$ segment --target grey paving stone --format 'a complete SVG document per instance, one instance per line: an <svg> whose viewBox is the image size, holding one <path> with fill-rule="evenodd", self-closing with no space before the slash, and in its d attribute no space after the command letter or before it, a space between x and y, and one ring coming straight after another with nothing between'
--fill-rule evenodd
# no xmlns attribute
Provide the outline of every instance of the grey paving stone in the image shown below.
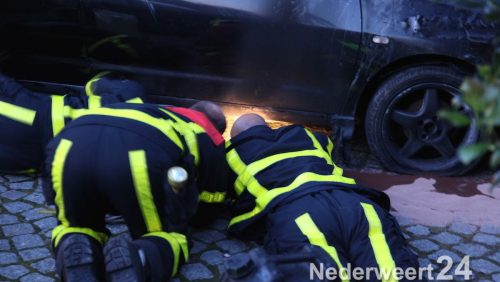
<svg viewBox="0 0 500 282"><path fill-rule="evenodd" d="M4 265L13 264L18 262L18 258L17 258L16 254L9 252L0 252L0 265Z"/></svg>
<svg viewBox="0 0 500 282"><path fill-rule="evenodd" d="M19 253L23 261L31 261L40 259L44 258L49 257L51 256L51 252L46 248L36 248L32 249L24 250Z"/></svg>
<svg viewBox="0 0 500 282"><path fill-rule="evenodd" d="M478 233L479 234L475 234L473 238L473 241L476 242L491 246L500 246L500 238L493 235Z"/></svg>
<svg viewBox="0 0 500 282"><path fill-rule="evenodd" d="M453 223L449 228L450 231L460 234L467 235L472 235L477 230L477 226L472 225L464 223Z"/></svg>
<svg viewBox="0 0 500 282"><path fill-rule="evenodd" d="M33 190L34 186L34 184L32 181L28 181L26 182L11 182L9 185L10 189L19 190Z"/></svg>
<svg viewBox="0 0 500 282"><path fill-rule="evenodd" d="M439 248L440 247L436 244L426 239L424 239L420 240L411 241L408 243L412 246L418 251L422 252L427 253L438 250Z"/></svg>
<svg viewBox="0 0 500 282"><path fill-rule="evenodd" d="M10 250L10 244L8 240L4 239L0 240L0 251L3 251Z"/></svg>
<svg viewBox="0 0 500 282"><path fill-rule="evenodd" d="M34 233L34 229L32 225L27 223L19 223L17 224L8 225L2 226L2 229L3 233L6 237L10 237L20 235L29 234Z"/></svg>
<svg viewBox="0 0 500 282"><path fill-rule="evenodd" d="M208 244L218 241L226 237L225 236L225 235L219 231L207 230L208 231L203 231L194 233L192 236L192 237L201 241Z"/></svg>
<svg viewBox="0 0 500 282"><path fill-rule="evenodd" d="M196 240L193 240L193 245L190 250L191 255L192 254L196 254L199 253L207 248L207 245L204 243L200 242Z"/></svg>
<svg viewBox="0 0 500 282"><path fill-rule="evenodd" d="M180 272L186 279L190 280L194 280L209 279L214 278L213 274L207 267L200 263L193 263L195 264L190 264L186 265L181 268Z"/></svg>
<svg viewBox="0 0 500 282"><path fill-rule="evenodd" d="M18 250L29 248L38 247L45 245L45 244L43 240L39 235L35 234L27 234L25 235L21 235L13 237L12 238L14 245Z"/></svg>
<svg viewBox="0 0 500 282"><path fill-rule="evenodd" d="M242 252L248 249L249 247L244 243L240 241L231 239L227 239L227 240L220 241L216 243L218 247L222 249L224 251L230 254L233 254Z"/></svg>
<svg viewBox="0 0 500 282"><path fill-rule="evenodd" d="M468 255L472 257L479 257L485 254L488 250L487 248L481 245L472 243L463 243L453 247L456 250L460 252L465 255Z"/></svg>
<svg viewBox="0 0 500 282"><path fill-rule="evenodd" d="M492 275L492 278L494 282L500 282L500 273Z"/></svg>
<svg viewBox="0 0 500 282"><path fill-rule="evenodd" d="M49 217L42 219L35 222L33 223L36 225L43 231L45 231L51 229L52 229L57 226L57 219L54 217Z"/></svg>
<svg viewBox="0 0 500 282"><path fill-rule="evenodd" d="M50 214L46 212L46 209L40 208L36 209L33 209L23 212L22 215L25 219L30 221L38 219L43 218L50 216Z"/></svg>
<svg viewBox="0 0 500 282"><path fill-rule="evenodd" d="M10 200L13 201L17 200L27 195L26 193L14 190L10 190L0 194L1 198L2 197Z"/></svg>
<svg viewBox="0 0 500 282"><path fill-rule="evenodd" d="M406 231L408 231L414 235L419 236L426 236L430 234L430 232L429 228L426 227L421 225L414 225L416 226L411 226L407 228L406 227Z"/></svg>
<svg viewBox="0 0 500 282"><path fill-rule="evenodd" d="M0 225L4 225L16 223L18 222L17 218L15 216L7 214L0 214Z"/></svg>
<svg viewBox="0 0 500 282"><path fill-rule="evenodd" d="M442 244L451 245L453 245L459 243L461 240L462 239L458 236L448 232L441 232L441 233L433 235L430 238Z"/></svg>
<svg viewBox="0 0 500 282"><path fill-rule="evenodd" d="M14 202L6 203L3 205L10 213L19 213L33 208L33 206L23 202L18 201Z"/></svg>
<svg viewBox="0 0 500 282"><path fill-rule="evenodd" d="M23 199L34 203L39 204L41 205L45 203L45 201L44 197L42 193L40 193L34 192L36 193L32 193Z"/></svg>
<svg viewBox="0 0 500 282"><path fill-rule="evenodd" d="M20 280L22 282L50 282L55 281L53 278L39 274L40 273L31 273L27 275L22 277Z"/></svg>
<svg viewBox="0 0 500 282"><path fill-rule="evenodd" d="M24 266L20 265L11 265L4 267L0 267L0 276L2 276L6 278L11 280L15 280L27 273L30 272Z"/></svg>
<svg viewBox="0 0 500 282"><path fill-rule="evenodd" d="M55 270L55 260L52 258L47 258L38 262L31 264L31 267L35 268L35 269L44 274L45 274L56 271Z"/></svg>
<svg viewBox="0 0 500 282"><path fill-rule="evenodd" d="M218 265L223 263L224 261L224 254L221 252L217 250L212 250L204 252L201 256L200 255L201 260L210 265Z"/></svg>
<svg viewBox="0 0 500 282"><path fill-rule="evenodd" d="M498 272L500 272L500 267L491 262L484 259L478 259L474 260L471 260L470 265L471 269L477 272L486 274L490 274Z"/></svg>
<svg viewBox="0 0 500 282"><path fill-rule="evenodd" d="M6 186L4 184L0 183L0 193L2 193L8 190Z"/></svg>
<svg viewBox="0 0 500 282"><path fill-rule="evenodd" d="M428 257L434 261L436 261L439 257L444 256L448 256L456 263L461 261L462 259L463 258L459 255L449 250L443 249L441 249L429 255Z"/></svg>
<svg viewBox="0 0 500 282"><path fill-rule="evenodd" d="M500 226L487 225L483 225L480 230L481 232L496 235L500 235Z"/></svg>
<svg viewBox="0 0 500 282"><path fill-rule="evenodd" d="M415 224L415 221L411 219L398 215L394 215L398 222L401 227L403 227L410 226Z"/></svg>
<svg viewBox="0 0 500 282"><path fill-rule="evenodd" d="M489 257L490 258L494 261L498 263L499 265L500 263L500 251L497 252Z"/></svg>

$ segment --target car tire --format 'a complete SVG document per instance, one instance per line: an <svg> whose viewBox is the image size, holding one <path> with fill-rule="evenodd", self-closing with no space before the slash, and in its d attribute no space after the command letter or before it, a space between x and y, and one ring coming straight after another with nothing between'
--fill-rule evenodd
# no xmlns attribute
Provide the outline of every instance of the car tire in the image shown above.
<svg viewBox="0 0 500 282"><path fill-rule="evenodd" d="M471 124L466 128L453 128L449 122L438 117L438 112L443 109L450 108L453 98L461 94L459 89L465 73L454 67L431 65L423 65L408 68L388 78L377 90L369 106L365 121L365 131L368 143L372 152L386 168L392 171L405 174L428 173L443 175L459 175L465 173L474 167L475 163L468 165L463 165L457 155L457 151L460 146L475 143L479 138L479 132L472 110L466 105L462 105L461 110L471 118Z"/></svg>

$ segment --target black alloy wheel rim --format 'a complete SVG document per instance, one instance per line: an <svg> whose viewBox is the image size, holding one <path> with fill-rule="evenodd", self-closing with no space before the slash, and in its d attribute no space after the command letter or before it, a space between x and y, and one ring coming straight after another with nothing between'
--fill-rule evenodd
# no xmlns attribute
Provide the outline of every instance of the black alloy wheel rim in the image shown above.
<svg viewBox="0 0 500 282"><path fill-rule="evenodd" d="M453 99L461 95L460 90L453 86L443 83L421 83L412 86L400 92L390 103L383 117L383 138L393 159L401 165L419 170L428 171L446 169L456 166L458 161L457 152L459 147L476 141L478 136L477 125L470 107L466 105L460 106L459 110L471 118L471 122L468 127L460 128L455 128L447 121L438 117L439 111L451 108Z"/></svg>

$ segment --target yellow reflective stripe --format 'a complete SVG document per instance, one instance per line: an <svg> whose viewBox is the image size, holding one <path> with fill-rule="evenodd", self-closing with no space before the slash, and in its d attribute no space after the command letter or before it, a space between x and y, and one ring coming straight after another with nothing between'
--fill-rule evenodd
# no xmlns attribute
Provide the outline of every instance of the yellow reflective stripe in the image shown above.
<svg viewBox="0 0 500 282"><path fill-rule="evenodd" d="M105 244L109 237L106 233L97 232L89 228L81 227L69 227L61 225L60 225L53 229L52 234L52 243L53 241L55 247L57 247L62 237L67 234L78 233L84 234L89 236L93 238L98 241L101 245Z"/></svg>
<svg viewBox="0 0 500 282"><path fill-rule="evenodd" d="M261 185L255 177L249 172L245 163L241 159L235 149L233 149L226 154L226 159L228 163L231 168L238 176L234 184L235 192L239 195L247 188L250 193L257 198L258 197L264 194L269 191L265 187ZM249 179L248 183L253 185L247 185L240 180L243 179Z"/></svg>
<svg viewBox="0 0 500 282"><path fill-rule="evenodd" d="M196 123L192 122L191 122L189 123L188 124L188 125L195 134L199 134L206 133L205 129Z"/></svg>
<svg viewBox="0 0 500 282"><path fill-rule="evenodd" d="M98 81L104 76L110 73L112 73L108 71L104 71L99 73L90 80L89 81L86 85L85 87L85 91L87 96L96 96L96 94L94 92L94 83Z"/></svg>
<svg viewBox="0 0 500 282"><path fill-rule="evenodd" d="M15 121L28 125L33 125L36 115L36 111L32 110L28 108L21 107L16 105L0 101L0 115L4 116Z"/></svg>
<svg viewBox="0 0 500 282"><path fill-rule="evenodd" d="M145 151L141 150L129 151L129 161L135 190L137 198L148 232L158 232L162 230L162 225L153 197L149 177Z"/></svg>
<svg viewBox="0 0 500 282"><path fill-rule="evenodd" d="M89 109L93 109L100 108L101 106L101 97L99 96L89 96L88 99L88 107Z"/></svg>
<svg viewBox="0 0 500 282"><path fill-rule="evenodd" d="M69 226L69 222L66 217L65 212L65 208L63 190L63 180L64 168L67 156L71 148L73 143L69 140L65 139L61 139L61 140L55 151L54 158L52 163L51 176L53 187L55 193L55 197L54 201L58 209L58 213L57 217L59 222L64 226Z"/></svg>
<svg viewBox="0 0 500 282"><path fill-rule="evenodd" d="M137 98L133 98L126 101L126 103L138 104L142 104L144 103L142 99L139 97L135 97Z"/></svg>
<svg viewBox="0 0 500 282"><path fill-rule="evenodd" d="M394 272L396 266L392 256L385 236L383 232L383 229L381 221L375 209L372 205L365 203L360 203L363 209L368 222L369 226L368 236L374 252L375 258L382 274L383 273L391 274L389 277L384 277L382 278L388 278L381 281L388 281L392 282L397 281L392 274Z"/></svg>
<svg viewBox="0 0 500 282"><path fill-rule="evenodd" d="M198 145L196 134L193 130L195 127L189 124L174 114L162 108L159 109L168 115L172 118L172 119L176 121L175 128L184 138L190 152L192 156L193 154L195 164L198 165L200 160Z"/></svg>
<svg viewBox="0 0 500 282"><path fill-rule="evenodd" d="M306 213L295 219L297 225L301 231L308 239L311 245L317 246L321 248L330 255L337 265L339 273L346 273L340 261L336 248L333 246L329 245L323 233L319 229L309 214L310 213ZM346 279L342 279L342 281L350 281Z"/></svg>
<svg viewBox="0 0 500 282"><path fill-rule="evenodd" d="M52 101L51 106L51 116L52 122L53 136L55 136L63 129L65 125L64 114L64 96L54 95L52 95L51 98Z"/></svg>
<svg viewBox="0 0 500 282"><path fill-rule="evenodd" d="M69 106L64 106L64 117L70 119L75 119L85 114L88 110L86 109L75 109Z"/></svg>
<svg viewBox="0 0 500 282"><path fill-rule="evenodd" d="M303 150L305 151L300 151L284 153L273 155L254 162L248 165L242 174L239 174L237 181L241 182L242 186L246 186L253 180L254 176L261 171L274 164L280 161L287 159L299 157L316 157L323 158L323 153L318 150Z"/></svg>
<svg viewBox="0 0 500 282"><path fill-rule="evenodd" d="M334 147L334 145L330 138L327 138L328 142L327 147L327 151L330 156L332 156L333 151Z"/></svg>
<svg viewBox="0 0 500 282"><path fill-rule="evenodd" d="M182 234L173 232L168 233L173 236L176 239L180 246L184 256L185 262L187 262L189 258L189 253L188 242L186 236Z"/></svg>
<svg viewBox="0 0 500 282"><path fill-rule="evenodd" d="M224 202L226 195L226 193L222 192L217 192L211 193L207 191L202 191L199 196L199 200L203 202L210 203L220 203Z"/></svg>
<svg viewBox="0 0 500 282"><path fill-rule="evenodd" d="M307 129L305 129L306 132L312 141L315 148L323 153L323 157L329 165L335 166L334 167L333 173L336 175L343 175L343 169L339 167L333 162L332 157L333 148L333 144L330 139L331 138L327 138L328 140L327 151L324 150L320 143L317 139L312 132Z"/></svg>
<svg viewBox="0 0 500 282"><path fill-rule="evenodd" d="M135 120L149 125L156 128L169 138L173 142L182 150L184 150L184 147L179 137L173 128L174 125L172 121L153 117L145 113L135 110L121 109L101 108L97 108L99 109L94 109L83 114L83 116L92 115L100 115L114 117L125 118Z"/></svg>
<svg viewBox="0 0 500 282"><path fill-rule="evenodd" d="M270 202L277 197L285 193L289 192L298 187L306 183L311 182L331 182L336 183L355 184L355 181L352 179L344 177L337 175L320 175L313 173L309 172L305 172L300 175L289 185L284 187L276 188L268 191L263 195L255 199L256 204L255 208L251 211L233 218L230 222L230 226L242 221L249 219L263 211ZM250 183L248 188L249 190L254 183Z"/></svg>
<svg viewBox="0 0 500 282"><path fill-rule="evenodd" d="M186 238L184 235L178 233L157 232L149 233L143 236L150 236L159 237L165 239L169 244L171 246L174 258L173 266L172 277L177 273L179 266L180 253L182 249L182 251L186 262L189 257L188 246Z"/></svg>

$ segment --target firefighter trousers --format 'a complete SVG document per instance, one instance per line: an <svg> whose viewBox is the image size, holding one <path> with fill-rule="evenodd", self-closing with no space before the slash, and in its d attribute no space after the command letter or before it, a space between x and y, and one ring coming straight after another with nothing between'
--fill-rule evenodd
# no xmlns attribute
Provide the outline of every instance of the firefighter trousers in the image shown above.
<svg viewBox="0 0 500 282"><path fill-rule="evenodd" d="M82 125L64 130L49 145L47 149L48 155L45 167L45 175L48 179L46 189L54 191L52 195L57 209L58 226L53 230L52 241L55 249L68 234L84 234L93 238L102 245L106 243L109 233L105 226L105 214L110 213L121 215L124 219L134 240L133 244L143 249L149 264L151 281L165 281L176 273L180 265L188 260L188 243L185 235L167 230L164 209L166 198L164 186L167 180L164 168L174 161L168 153L168 148L164 148L146 137L121 128L97 125ZM47 198L50 193L44 191Z"/></svg>
<svg viewBox="0 0 500 282"><path fill-rule="evenodd" d="M337 274L344 273L352 276L338 276L337 281L354 281L352 270L357 267L362 268L365 273L361 281L398 281L392 278L392 270L399 267L405 270L410 267L418 270L419 264L416 256L409 248L394 217L381 207L364 197L352 191L346 191L339 189L333 189L306 195L276 207L267 215L265 223L266 233L264 240L264 244L267 251L275 254L298 253L302 252L305 246L311 246L315 255L323 265L323 269L334 268ZM381 275L388 274L387 279L377 279L376 272L377 268ZM423 278L413 281L427 281ZM317 266L316 271L321 268Z"/></svg>

